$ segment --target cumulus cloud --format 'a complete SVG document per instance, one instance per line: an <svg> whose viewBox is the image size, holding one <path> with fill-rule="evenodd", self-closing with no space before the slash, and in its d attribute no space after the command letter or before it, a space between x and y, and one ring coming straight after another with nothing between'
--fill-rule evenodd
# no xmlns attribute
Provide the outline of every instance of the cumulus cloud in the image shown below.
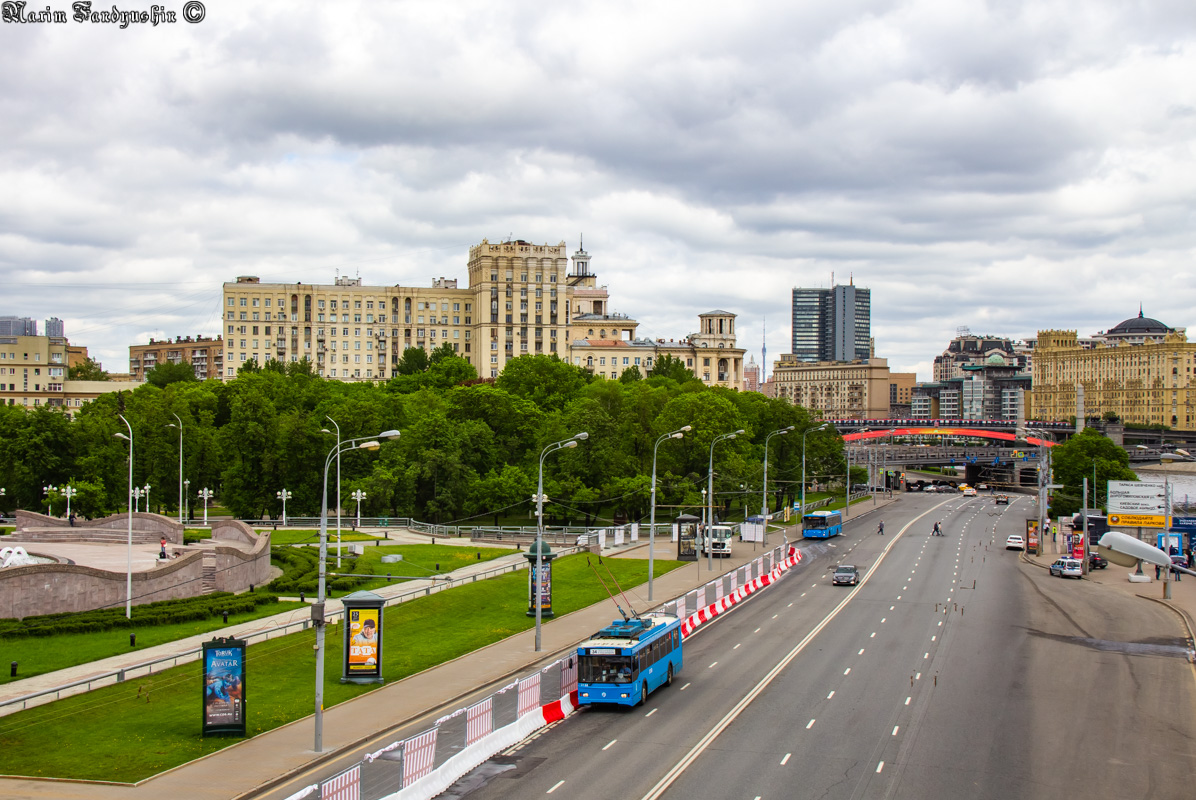
<svg viewBox="0 0 1196 800"><path fill-rule="evenodd" d="M366 283L426 284L439 275L464 279L468 247L486 237L576 243L580 232L616 309L640 320L642 334L673 339L694 330L698 313L718 307L740 313L741 344L758 351L766 317L770 357L789 351L789 289L847 281L871 288L877 354L927 379L931 360L963 324L978 332L1023 337L1045 328L1105 329L1143 308L1168 324L1191 327L1196 172L1196 19L1182 0L1129 4L1072 0L846 0L814 3L586 2L557 6L529 3L345 2L318 8L268 0L210 6L203 23L132 27L0 23L0 263L8 290L0 313L65 318L69 335L119 370L131 344L151 336L218 332L220 283L245 273L273 280L330 281L335 270L361 274Z"/></svg>

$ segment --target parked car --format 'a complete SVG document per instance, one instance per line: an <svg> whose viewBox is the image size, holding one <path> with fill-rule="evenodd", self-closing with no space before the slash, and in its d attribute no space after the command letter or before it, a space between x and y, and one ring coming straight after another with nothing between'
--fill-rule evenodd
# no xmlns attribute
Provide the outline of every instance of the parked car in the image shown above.
<svg viewBox="0 0 1196 800"><path fill-rule="evenodd" d="M1050 565L1049 571L1052 576L1081 578L1083 574L1082 565L1079 559L1072 558L1060 558Z"/></svg>
<svg viewBox="0 0 1196 800"><path fill-rule="evenodd" d="M832 578L833 585L856 585L859 580L859 573L857 567L850 565L841 565L835 568Z"/></svg>
<svg viewBox="0 0 1196 800"><path fill-rule="evenodd" d="M1089 553L1089 569L1102 569L1107 568L1108 562L1104 557L1097 553Z"/></svg>
<svg viewBox="0 0 1196 800"><path fill-rule="evenodd" d="M1023 536L1017 534L1013 534L1008 537L1005 546L1007 550L1024 550L1025 544Z"/></svg>
<svg viewBox="0 0 1196 800"><path fill-rule="evenodd" d="M995 496L995 505L1009 505L1009 499L1008 495L1003 494Z"/></svg>

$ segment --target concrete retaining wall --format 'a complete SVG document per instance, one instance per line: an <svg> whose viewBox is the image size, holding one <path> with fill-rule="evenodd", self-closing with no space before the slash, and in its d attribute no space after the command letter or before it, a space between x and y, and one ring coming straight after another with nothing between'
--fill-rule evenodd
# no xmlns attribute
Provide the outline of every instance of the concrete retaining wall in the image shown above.
<svg viewBox="0 0 1196 800"><path fill-rule="evenodd" d="M42 529L53 529L57 531L85 531L89 529L97 529L117 531L128 531L129 522L127 514L111 515L100 519L88 520L77 518L74 526L70 526L68 520L23 510L14 511L16 521L16 533L32 532ZM132 526L134 533L150 533L155 540L164 536L170 543L178 545L183 543L183 526L173 519L155 514L139 512L133 514Z"/></svg>
<svg viewBox="0 0 1196 800"><path fill-rule="evenodd" d="M216 557L216 566L215 587L217 591L239 592L244 591L251 585L259 588L270 581L270 538L268 533L257 535L250 530L249 535L255 540L253 549L249 553L234 547L216 545L214 549ZM247 527L243 523L235 523Z"/></svg>

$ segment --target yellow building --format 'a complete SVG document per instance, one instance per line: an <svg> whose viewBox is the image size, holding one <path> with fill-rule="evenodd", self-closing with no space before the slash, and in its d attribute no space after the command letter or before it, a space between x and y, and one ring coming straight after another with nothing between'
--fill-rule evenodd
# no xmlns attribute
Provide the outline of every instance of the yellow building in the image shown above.
<svg viewBox="0 0 1196 800"><path fill-rule="evenodd" d="M70 345L63 336L0 336L0 404L15 405L31 408L46 406L65 411L69 416L86 402L108 392L133 389L142 384L138 382L90 381L71 381L67 379L70 357L80 349Z"/></svg>
<svg viewBox="0 0 1196 800"><path fill-rule="evenodd" d="M144 381L147 373L160 363L191 363L197 379L219 378L223 371L223 342L220 336L213 338L198 335L193 338L189 336L156 341L151 338L149 344L129 346L130 375L132 380Z"/></svg>
<svg viewBox="0 0 1196 800"><path fill-rule="evenodd" d="M1039 332L1033 357L1033 391L1027 416L1037 420L1064 421L1077 416L1077 386L1082 387L1084 417L1112 414L1129 424L1159 424L1182 430L1196 429L1196 388L1193 384L1193 370L1196 365L1196 343L1189 343L1182 329L1171 328L1140 314L1102 334L1095 346L1085 347L1074 331L1049 330Z"/></svg>
<svg viewBox="0 0 1196 800"><path fill-rule="evenodd" d="M808 362L798 360L795 355L786 354L774 362L769 391L794 404L817 412L826 419L881 419L890 417L892 404L908 404L916 377L914 373L890 373L886 359L874 358L867 362Z"/></svg>

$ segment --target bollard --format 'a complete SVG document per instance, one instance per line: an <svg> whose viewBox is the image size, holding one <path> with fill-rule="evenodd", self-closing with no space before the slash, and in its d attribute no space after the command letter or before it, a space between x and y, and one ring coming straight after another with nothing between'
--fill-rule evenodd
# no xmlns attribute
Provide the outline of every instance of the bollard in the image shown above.
<svg viewBox="0 0 1196 800"><path fill-rule="evenodd" d="M18 662L14 661L10 665L10 677L16 678L18 671Z"/></svg>
<svg viewBox="0 0 1196 800"><path fill-rule="evenodd" d="M477 559L479 562L480 560L480 551L476 553Z"/></svg>
<svg viewBox="0 0 1196 800"><path fill-rule="evenodd" d="M376 548L378 546L380 546L381 540L376 540L375 544Z"/></svg>
<svg viewBox="0 0 1196 800"><path fill-rule="evenodd" d="M305 602L305 592L301 590L300 595L300 602Z"/></svg>
<svg viewBox="0 0 1196 800"><path fill-rule="evenodd" d="M386 577L387 579L388 584L389 583L391 579L391 573L387 573Z"/></svg>
<svg viewBox="0 0 1196 800"><path fill-rule="evenodd" d="M436 541L435 537L432 537L431 542L434 546L436 542Z"/></svg>
<svg viewBox="0 0 1196 800"><path fill-rule="evenodd" d="M223 621L226 625L228 622L228 613L226 609L224 612L223 610Z"/></svg>
<svg viewBox="0 0 1196 800"><path fill-rule="evenodd" d="M136 633L130 633L129 638L130 643L130 647L136 647Z"/></svg>
<svg viewBox="0 0 1196 800"><path fill-rule="evenodd" d="M440 569L440 564L438 563L436 563L435 565L435 569L438 573Z"/></svg>
<svg viewBox="0 0 1196 800"><path fill-rule="evenodd" d="M249 586L249 592L252 593L254 592L254 584L251 583Z"/></svg>

